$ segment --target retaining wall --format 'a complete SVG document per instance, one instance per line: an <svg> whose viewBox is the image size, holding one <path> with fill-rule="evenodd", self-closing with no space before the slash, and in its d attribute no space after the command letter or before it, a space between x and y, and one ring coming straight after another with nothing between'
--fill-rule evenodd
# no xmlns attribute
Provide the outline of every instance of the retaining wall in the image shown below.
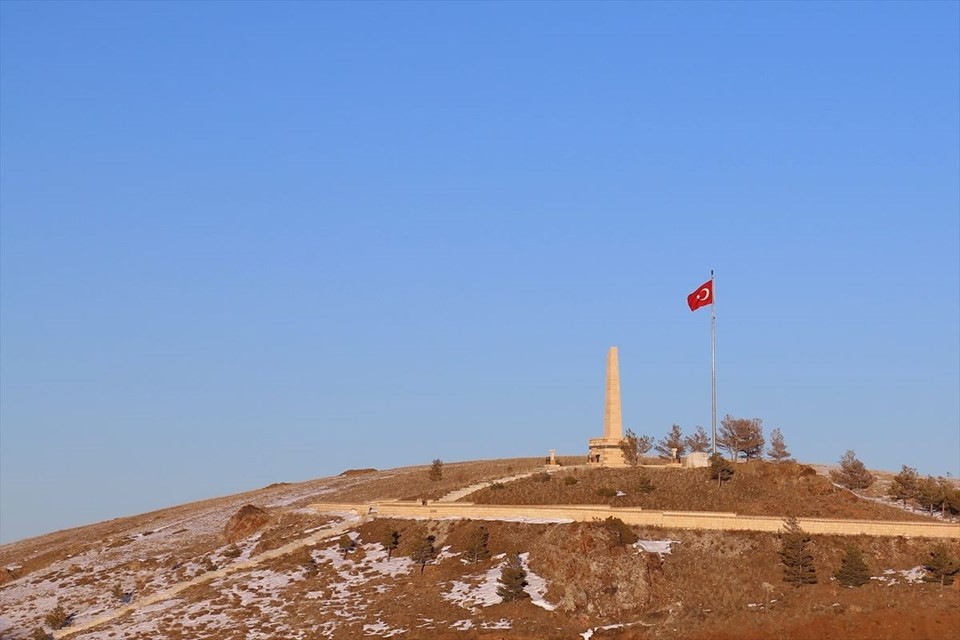
<svg viewBox="0 0 960 640"><path fill-rule="evenodd" d="M339 511L350 510L362 515L369 513L384 517L427 519L453 518L460 519L511 519L522 518L556 520L589 521L615 516L628 524L680 529L777 532L783 528L784 517L751 516L720 512L686 512L647 510L636 508L617 508L604 505L483 505L464 502L450 503L429 502L426 506L418 502L386 501L365 503L318 503L311 506L319 511ZM825 535L862 535L892 537L900 536L911 537L960 539L960 524L931 522L850 520L815 518L797 518L800 525L807 533Z"/></svg>

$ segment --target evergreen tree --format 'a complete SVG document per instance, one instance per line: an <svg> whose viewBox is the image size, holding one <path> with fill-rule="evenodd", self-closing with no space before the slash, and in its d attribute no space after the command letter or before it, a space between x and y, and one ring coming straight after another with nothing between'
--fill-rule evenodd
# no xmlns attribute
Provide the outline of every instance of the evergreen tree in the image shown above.
<svg viewBox="0 0 960 640"><path fill-rule="evenodd" d="M471 564L484 560L490 557L490 552L488 548L489 533L485 526L478 526L471 531L466 550L464 554L464 559Z"/></svg>
<svg viewBox="0 0 960 640"><path fill-rule="evenodd" d="M508 555L507 562L501 571L501 574L498 580L499 584L496 594L500 595L504 602L510 602L525 599L530 597L524 588L528 583L526 579L526 572L523 568L518 554L515 552Z"/></svg>
<svg viewBox="0 0 960 640"><path fill-rule="evenodd" d="M428 473L428 476L431 481L438 481L442 480L443 474L443 463L441 459L438 458L433 460L431 467Z"/></svg>
<svg viewBox="0 0 960 640"><path fill-rule="evenodd" d="M776 428L770 433L770 445L767 451L767 454L769 458L777 462L781 462L789 458L790 454L786 447L782 433L780 429Z"/></svg>
<svg viewBox="0 0 960 640"><path fill-rule="evenodd" d="M398 547L401 536L400 532L394 529L388 532L383 539L381 543L388 552L388 561L391 559L393 551Z"/></svg>
<svg viewBox="0 0 960 640"><path fill-rule="evenodd" d="M721 455L716 453L711 456L710 461L711 478L718 481L718 489L722 489L723 483L729 481L733 476L735 472L733 465Z"/></svg>
<svg viewBox="0 0 960 640"><path fill-rule="evenodd" d="M411 555L411 559L420 566L420 573L422 576L426 564L432 562L436 557L437 553L434 544L436 537L433 535L427 535L420 540Z"/></svg>
<svg viewBox="0 0 960 640"><path fill-rule="evenodd" d="M677 457L682 456L685 450L685 446L681 428L678 424L673 424L666 436L657 443L655 449L659 454L661 458L674 460L674 449Z"/></svg>
<svg viewBox="0 0 960 640"><path fill-rule="evenodd" d="M759 458L763 453L764 441L762 429L762 420L758 418L749 419L743 418L735 418L728 414L722 419L717 440L717 446L726 450L730 453L732 459L736 459L742 454L746 459Z"/></svg>
<svg viewBox="0 0 960 640"><path fill-rule="evenodd" d="M693 435L684 438L684 443L687 449L691 452L706 452L710 450L711 446L711 442L709 437L702 426L698 425Z"/></svg>
<svg viewBox="0 0 960 640"><path fill-rule="evenodd" d="M943 491L943 487L936 479L931 476L927 476L918 480L916 487L916 494L915 498L920 505L922 507L932 514L935 507L940 507L942 508L945 496Z"/></svg>
<svg viewBox="0 0 960 640"><path fill-rule="evenodd" d="M941 586L953 584L954 578L960 571L960 561L950 553L950 551L946 544L939 542L930 551L928 561L923 565L926 572L924 580L930 582L940 582Z"/></svg>
<svg viewBox="0 0 960 640"><path fill-rule="evenodd" d="M830 477L834 482L852 490L860 490L865 489L872 485L875 480L875 478L865 467L861 460L857 459L853 450L847 450L841 458L839 470L830 470Z"/></svg>
<svg viewBox="0 0 960 640"><path fill-rule="evenodd" d="M811 542L811 538L799 525L795 517L791 517L785 520L783 530L780 535L780 549L779 553L784 569L784 581L796 587L817 582L816 571L812 554L808 548Z"/></svg>
<svg viewBox="0 0 960 640"><path fill-rule="evenodd" d="M868 583L871 577L870 572L863 558L863 554L859 547L853 546L848 547L839 567L835 573L834 576L843 587L858 587Z"/></svg>
<svg viewBox="0 0 960 640"><path fill-rule="evenodd" d="M918 495L918 487L919 477L916 469L902 464L901 471L893 477L887 493L893 500L901 500L905 507L908 500L915 500Z"/></svg>

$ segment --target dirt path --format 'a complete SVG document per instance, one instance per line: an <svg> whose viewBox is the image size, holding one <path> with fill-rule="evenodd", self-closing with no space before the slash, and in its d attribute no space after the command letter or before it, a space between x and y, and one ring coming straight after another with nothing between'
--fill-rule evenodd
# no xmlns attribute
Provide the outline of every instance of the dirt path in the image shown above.
<svg viewBox="0 0 960 640"><path fill-rule="evenodd" d="M494 483L506 483L526 478L545 471L551 474L564 469L575 469L585 465L576 466L539 470L514 475L494 480L483 481L463 488L452 491L436 501L444 503L455 502L472 493L489 486Z"/></svg>
<svg viewBox="0 0 960 640"><path fill-rule="evenodd" d="M367 516L359 516L324 528L305 538L287 544L281 547L264 552L247 560L237 562L226 567L205 573L183 582L141 598L129 604L83 622L53 632L53 637L57 639L70 637L78 633L98 627L134 612L143 607L165 601L192 587L203 584L239 571L254 568L265 561L286 555L307 546L315 545L327 539L336 537L368 520Z"/></svg>

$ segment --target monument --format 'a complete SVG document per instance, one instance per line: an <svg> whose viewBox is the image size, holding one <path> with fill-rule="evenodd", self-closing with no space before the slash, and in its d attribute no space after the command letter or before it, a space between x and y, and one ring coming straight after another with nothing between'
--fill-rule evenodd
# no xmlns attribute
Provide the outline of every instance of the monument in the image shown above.
<svg viewBox="0 0 960 640"><path fill-rule="evenodd" d="M589 440L588 463L592 465L612 467L622 467L626 465L620 445L623 438L618 358L618 347L614 346L609 349L607 361L606 387L603 437Z"/></svg>

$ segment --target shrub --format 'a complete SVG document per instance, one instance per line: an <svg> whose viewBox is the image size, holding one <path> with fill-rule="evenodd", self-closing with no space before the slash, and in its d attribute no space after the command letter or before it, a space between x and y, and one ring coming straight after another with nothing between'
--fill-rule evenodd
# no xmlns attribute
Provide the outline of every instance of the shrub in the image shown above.
<svg viewBox="0 0 960 640"><path fill-rule="evenodd" d="M431 467L428 473L428 476L431 481L438 481L442 480L443 474L443 463L441 459L438 458L433 460Z"/></svg>
<svg viewBox="0 0 960 640"><path fill-rule="evenodd" d="M47 633L43 628L37 627L30 636L31 640L49 640L53 637Z"/></svg>
<svg viewBox="0 0 960 640"><path fill-rule="evenodd" d="M574 476L568 475L563 478L563 483L568 486L576 485L578 483L578 479Z"/></svg>
<svg viewBox="0 0 960 640"><path fill-rule="evenodd" d="M534 475L534 481L542 483L549 482L551 479L551 474L544 471Z"/></svg>
<svg viewBox="0 0 960 640"><path fill-rule="evenodd" d="M66 612L61 604L58 602L55 608L45 616L44 621L50 627L55 630L61 629L67 625L70 617Z"/></svg>
<svg viewBox="0 0 960 640"><path fill-rule="evenodd" d="M502 490L506 487L503 483L496 482L492 482L489 486L491 490Z"/></svg>
<svg viewBox="0 0 960 640"><path fill-rule="evenodd" d="M638 492L643 493L648 493L654 490L656 486L654 486L649 478L645 476L642 476L638 479L636 488Z"/></svg>
<svg viewBox="0 0 960 640"><path fill-rule="evenodd" d="M597 489L596 494L602 497L609 498L617 497L617 490L605 486Z"/></svg>

